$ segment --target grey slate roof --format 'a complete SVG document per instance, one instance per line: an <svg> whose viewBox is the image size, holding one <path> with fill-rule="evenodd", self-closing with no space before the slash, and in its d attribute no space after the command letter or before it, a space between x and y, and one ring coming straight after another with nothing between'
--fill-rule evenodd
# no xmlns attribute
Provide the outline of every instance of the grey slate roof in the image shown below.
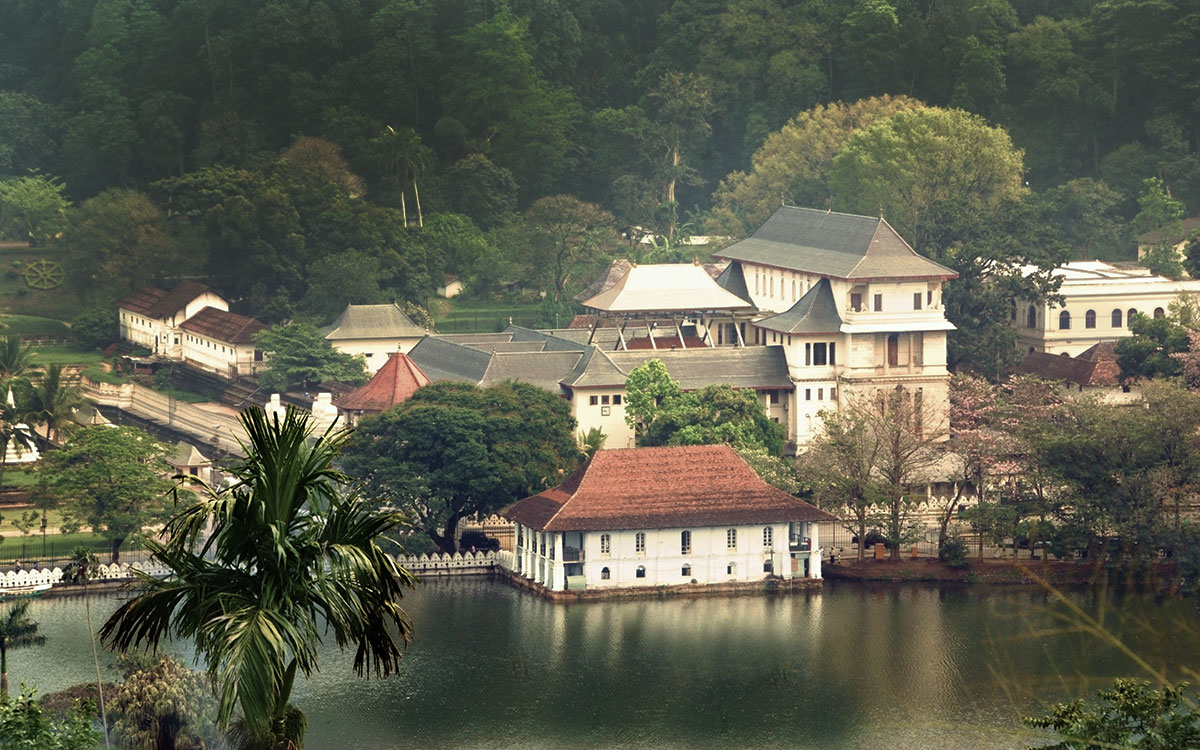
<svg viewBox="0 0 1200 750"><path fill-rule="evenodd" d="M179 441L176 445L173 453L166 458L167 463L173 467L178 468L182 468L211 465L211 460L201 454L197 448L190 444L184 441Z"/></svg>
<svg viewBox="0 0 1200 750"><path fill-rule="evenodd" d="M489 366L492 355L484 351L433 336L425 336L408 353L408 357L434 382L450 380L477 384L481 381Z"/></svg>
<svg viewBox="0 0 1200 750"><path fill-rule="evenodd" d="M823 277L787 311L758 320L753 324L757 327L784 333L826 333L831 334L839 332L842 321L837 309L829 279Z"/></svg>
<svg viewBox="0 0 1200 750"><path fill-rule="evenodd" d="M918 254L884 219L782 205L751 236L717 252L713 256L843 279L949 279L957 276L953 271Z"/></svg>
<svg viewBox="0 0 1200 750"><path fill-rule="evenodd" d="M652 359L660 359L673 379L685 390L695 390L714 383L728 384L736 388L791 388L792 383L782 346L751 346L658 351L646 350L611 352L607 354L619 368L626 373Z"/></svg>
<svg viewBox="0 0 1200 750"><path fill-rule="evenodd" d="M530 342L539 341L544 344L544 351L583 351L586 347L586 339L582 342L558 335L559 331L552 334L536 330L513 325L505 329L505 333L510 334L512 342Z"/></svg>
<svg viewBox="0 0 1200 750"><path fill-rule="evenodd" d="M559 382L569 387L605 387L624 383L628 377L628 373L620 368L601 348L595 346L588 349L580 359L575 368Z"/></svg>
<svg viewBox="0 0 1200 750"><path fill-rule="evenodd" d="M392 304L360 305L349 305L330 326L320 329L327 340L362 339L385 339L389 338L422 336L427 332L411 321L398 305Z"/></svg>
<svg viewBox="0 0 1200 750"><path fill-rule="evenodd" d="M730 263L716 279L717 284L727 291L744 300L751 300L745 280L744 274L740 263Z"/></svg>
<svg viewBox="0 0 1200 750"><path fill-rule="evenodd" d="M505 381L514 380L535 385L556 393L561 393L560 381L575 368L583 354L580 350L560 352L513 353L498 352L492 355L490 363L478 385L488 386Z"/></svg>

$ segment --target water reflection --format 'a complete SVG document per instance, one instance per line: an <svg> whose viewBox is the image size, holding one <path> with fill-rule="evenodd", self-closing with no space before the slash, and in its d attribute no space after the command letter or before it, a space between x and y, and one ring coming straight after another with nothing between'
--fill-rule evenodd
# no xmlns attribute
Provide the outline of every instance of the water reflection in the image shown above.
<svg viewBox="0 0 1200 750"><path fill-rule="evenodd" d="M323 653L321 673L297 687L296 702L310 715L310 748L479 747L747 747L846 748L876 745L897 748L1023 747L1032 735L1017 722L1020 714L1041 711L1049 702L1088 694L1120 675L1140 675L1138 664L1085 630L1067 608L1041 591L829 584L823 593L776 597L614 602L562 607L483 579L428 583L407 601L417 629L399 676L363 682L353 676L351 654ZM1152 667L1177 680L1190 676L1178 655L1196 653L1200 621L1195 602L1081 594L1070 600L1112 628ZM90 655L81 600L43 600L32 608L51 645L9 655L16 680L33 675L42 690L55 690L87 678ZM114 600L97 600L94 608L99 619L117 606Z"/></svg>

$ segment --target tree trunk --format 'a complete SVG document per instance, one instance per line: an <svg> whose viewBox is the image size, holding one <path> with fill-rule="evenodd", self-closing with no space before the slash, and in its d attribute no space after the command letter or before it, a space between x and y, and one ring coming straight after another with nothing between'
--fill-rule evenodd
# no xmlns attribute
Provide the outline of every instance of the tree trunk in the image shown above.
<svg viewBox="0 0 1200 750"><path fill-rule="evenodd" d="M417 182L416 177L413 180L414 197L416 204L418 226L423 228L423 217L421 207Z"/></svg>
<svg viewBox="0 0 1200 750"><path fill-rule="evenodd" d="M106 709L103 693L102 680L99 663L96 641L96 634L91 617L90 600L87 591L87 582L85 577L84 586L85 607L88 629L90 635L97 681L97 689L98 705L100 710L106 750L110 748Z"/></svg>
<svg viewBox="0 0 1200 750"><path fill-rule="evenodd" d="M900 510L901 498L893 498L891 506L891 530L892 534L890 556L890 560L897 561L901 560L900 539L902 530L901 527Z"/></svg>
<svg viewBox="0 0 1200 750"><path fill-rule="evenodd" d="M402 184L400 187L400 198L402 213L403 228L407 228L408 224L406 208L405 194Z"/></svg>
<svg viewBox="0 0 1200 750"><path fill-rule="evenodd" d="M119 551L124 540L124 537L110 539L111 551L111 557L110 564L119 562Z"/></svg>
<svg viewBox="0 0 1200 750"><path fill-rule="evenodd" d="M0 702L7 702L9 695L8 678L6 656L7 646L6 639L0 639Z"/></svg>
<svg viewBox="0 0 1200 750"><path fill-rule="evenodd" d="M865 559L865 544L866 528L865 516L860 514L858 521L858 540L857 559L861 564Z"/></svg>

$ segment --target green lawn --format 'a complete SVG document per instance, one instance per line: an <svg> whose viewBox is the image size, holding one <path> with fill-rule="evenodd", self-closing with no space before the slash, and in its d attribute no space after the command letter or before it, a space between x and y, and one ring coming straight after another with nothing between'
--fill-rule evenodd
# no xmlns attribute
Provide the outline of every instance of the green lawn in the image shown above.
<svg viewBox="0 0 1200 750"><path fill-rule="evenodd" d="M39 259L61 261L64 252L57 247L38 248L18 247L6 247L0 255L0 305L6 312L21 315L49 318L60 321L73 319L86 305L73 290L64 285L48 290L38 290L29 287L22 273L25 266Z"/></svg>
<svg viewBox="0 0 1200 750"><path fill-rule="evenodd" d="M70 335L70 328L61 320L45 317L30 315L10 314L0 316L0 323L5 326L0 330L0 334L7 335L58 337L62 338Z"/></svg>
<svg viewBox="0 0 1200 750"><path fill-rule="evenodd" d="M130 378L112 372L106 371L98 363L87 367L83 370L82 375L93 381L110 384L122 384L132 382Z"/></svg>
<svg viewBox="0 0 1200 750"><path fill-rule="evenodd" d="M89 367L106 361L102 353L96 350L86 350L71 344L60 344L56 345L40 346L34 348L34 360L41 365L59 364L66 366L76 366Z"/></svg>
<svg viewBox="0 0 1200 750"><path fill-rule="evenodd" d="M451 300L438 300L439 304L430 307L439 332L444 333L477 332L492 332L502 330L507 326L510 318L514 324L530 327L536 326L541 317L541 302L505 302L464 300L455 299Z"/></svg>
<svg viewBox="0 0 1200 750"><path fill-rule="evenodd" d="M102 561L107 562L111 546L110 542L102 536L88 532L81 532L73 534L46 534L44 546L42 534L37 530L25 536L4 537L0 545L0 565L6 565L15 560L28 561L43 557L43 549L46 557L67 558L77 547L84 546L93 550ZM122 547L122 551L132 551L138 547L127 541Z"/></svg>

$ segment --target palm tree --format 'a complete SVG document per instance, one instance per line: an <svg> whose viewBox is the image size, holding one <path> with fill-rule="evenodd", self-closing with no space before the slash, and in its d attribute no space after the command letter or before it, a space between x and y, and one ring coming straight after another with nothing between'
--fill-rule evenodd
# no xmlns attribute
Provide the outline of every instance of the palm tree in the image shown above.
<svg viewBox="0 0 1200 750"><path fill-rule="evenodd" d="M399 195L404 227L408 226L406 198L406 186L411 182L416 203L418 226L423 227L423 216L421 210L418 186L418 179L425 175L432 163L432 153L423 143L418 133L413 128L404 128L397 130L391 126L386 126L379 136L372 141L379 156L384 173L395 185Z"/></svg>
<svg viewBox="0 0 1200 750"><path fill-rule="evenodd" d="M33 402L32 420L37 423L46 425L48 438L57 442L77 426L74 417L75 411L85 403L78 386L64 382L62 365L56 363L48 366L39 383L35 385L33 392Z"/></svg>
<svg viewBox="0 0 1200 750"><path fill-rule="evenodd" d="M3 483L3 474L7 461L10 448L15 448L18 454L31 449L35 446L35 439L32 433L24 421L24 417L17 409L14 397L10 386L6 398L0 401L0 487Z"/></svg>
<svg viewBox="0 0 1200 750"><path fill-rule="evenodd" d="M89 597L87 591L88 582L98 574L96 567L98 559L92 550L83 545L75 548L64 571L63 580L68 583L82 585L84 589L85 608L88 631L90 636L97 682L96 682L98 702L104 734L106 748L110 747L109 742L108 725L97 646L96 635L92 620Z"/></svg>
<svg viewBox="0 0 1200 750"><path fill-rule="evenodd" d="M9 648L18 648L44 644L45 638L38 633L39 624L29 619L27 612L30 602L24 601L11 607L4 613L0 615L0 702L7 702L9 695L7 661L7 652Z"/></svg>
<svg viewBox="0 0 1200 750"><path fill-rule="evenodd" d="M0 343L0 378L23 378L38 368L34 361L34 351L32 347L23 343L20 336L16 335L5 336Z"/></svg>
<svg viewBox="0 0 1200 750"><path fill-rule="evenodd" d="M307 677L315 668L323 634L330 633L340 648L355 647L355 670L386 675L396 670L412 628L400 604L404 589L416 581L377 545L377 538L405 521L402 514L378 509L349 487L349 479L331 463L349 437L349 431L329 431L313 436L308 417L290 408L282 420L253 407L242 415L247 457L233 469L234 485L220 490L193 479L198 499L167 522L163 542L147 542L155 559L172 571L164 580L139 575L144 593L120 607L101 628L104 642L121 651L136 647L156 648L165 636L192 639L217 690L219 725L229 728L235 707L242 711L239 738L245 747L299 747L304 729L303 716L289 701L297 672Z"/></svg>

